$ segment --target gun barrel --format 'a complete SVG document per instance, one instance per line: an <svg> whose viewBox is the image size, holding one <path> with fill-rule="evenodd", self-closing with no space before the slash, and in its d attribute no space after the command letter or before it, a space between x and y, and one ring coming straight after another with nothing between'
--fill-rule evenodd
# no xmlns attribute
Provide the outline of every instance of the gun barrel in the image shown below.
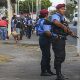
<svg viewBox="0 0 80 80"><path fill-rule="evenodd" d="M79 38L79 37L75 35L76 36L71 36L75 38Z"/></svg>

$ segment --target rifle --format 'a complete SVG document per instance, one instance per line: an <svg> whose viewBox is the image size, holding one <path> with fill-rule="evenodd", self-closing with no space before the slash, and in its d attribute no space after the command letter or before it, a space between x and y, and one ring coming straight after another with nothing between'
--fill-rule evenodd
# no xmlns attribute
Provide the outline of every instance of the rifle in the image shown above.
<svg viewBox="0 0 80 80"><path fill-rule="evenodd" d="M67 21L64 21L62 22L63 24L64 25L72 32L68 26L69 26ZM54 23L48 20L46 20L46 23L50 25L56 25ZM74 38L80 38L76 35L71 35L70 36ZM66 33L66 35L69 35L69 34L70 33Z"/></svg>
<svg viewBox="0 0 80 80"><path fill-rule="evenodd" d="M67 21L64 21L63 24L64 25L72 32L68 26L69 26ZM69 35L74 38L79 38L76 34L74 35ZM68 33L67 32L67 34L68 34Z"/></svg>

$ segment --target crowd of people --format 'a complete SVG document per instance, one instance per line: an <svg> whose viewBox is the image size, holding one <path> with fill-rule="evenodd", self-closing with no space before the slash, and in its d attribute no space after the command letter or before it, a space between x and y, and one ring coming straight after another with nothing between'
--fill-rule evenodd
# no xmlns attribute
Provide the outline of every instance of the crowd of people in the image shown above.
<svg viewBox="0 0 80 80"><path fill-rule="evenodd" d="M18 35L17 38L17 40L22 40L23 35L25 35L29 40L31 37L32 32L34 28L34 26L33 19L32 19L30 14L25 15L21 14L22 15L13 15L11 22L11 30L12 32L16 31Z"/></svg>
<svg viewBox="0 0 80 80"><path fill-rule="evenodd" d="M34 26L35 28L34 24L35 26L35 21L32 20L34 19L32 19L30 14L25 14L21 13L20 15L15 15L15 13L11 19L11 32L13 36L16 41L18 40L22 40L22 37L25 35L29 40L31 37L31 33L32 35L34 28L35 30ZM8 19L7 21L6 17L2 17L2 19L0 19L0 39L5 40L9 39L8 34Z"/></svg>

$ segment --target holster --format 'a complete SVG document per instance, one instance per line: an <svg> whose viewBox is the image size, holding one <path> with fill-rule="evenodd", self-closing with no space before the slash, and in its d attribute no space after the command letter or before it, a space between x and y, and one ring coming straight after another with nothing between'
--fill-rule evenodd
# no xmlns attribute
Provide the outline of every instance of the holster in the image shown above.
<svg viewBox="0 0 80 80"><path fill-rule="evenodd" d="M66 36L60 35L56 35L58 36L53 36L51 37L51 41L52 43L56 42L60 39L62 39L66 40Z"/></svg>

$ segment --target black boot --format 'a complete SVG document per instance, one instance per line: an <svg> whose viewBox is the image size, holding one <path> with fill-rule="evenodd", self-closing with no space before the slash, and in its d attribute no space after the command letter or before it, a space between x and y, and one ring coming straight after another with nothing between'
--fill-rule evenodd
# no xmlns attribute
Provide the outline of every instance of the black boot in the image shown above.
<svg viewBox="0 0 80 80"><path fill-rule="evenodd" d="M46 72L52 75L57 75L50 70Z"/></svg>
<svg viewBox="0 0 80 80"><path fill-rule="evenodd" d="M64 76L61 74L61 71L57 76L56 80L65 80Z"/></svg>
<svg viewBox="0 0 80 80"><path fill-rule="evenodd" d="M41 72L41 75L39 76L52 76L52 75L46 72Z"/></svg>

